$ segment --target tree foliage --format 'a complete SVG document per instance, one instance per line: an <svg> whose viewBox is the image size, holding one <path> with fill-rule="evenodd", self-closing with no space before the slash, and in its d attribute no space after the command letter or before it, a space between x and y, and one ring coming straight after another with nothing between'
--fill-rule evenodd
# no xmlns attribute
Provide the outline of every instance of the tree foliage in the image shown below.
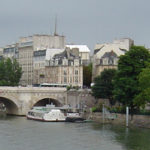
<svg viewBox="0 0 150 150"><path fill-rule="evenodd" d="M135 97L134 102L136 105L140 107L141 105L144 109L146 103L149 102L150 102L150 63L146 68L145 67L139 75L138 79L139 83L140 93Z"/></svg>
<svg viewBox="0 0 150 150"><path fill-rule="evenodd" d="M99 75L99 76L95 78L94 82L94 86L92 88L92 93L95 98L104 98L109 99L110 103L110 104L114 104L113 93L113 79L116 73L116 69L105 69L102 73L101 71L101 75Z"/></svg>
<svg viewBox="0 0 150 150"><path fill-rule="evenodd" d="M117 100L123 104L130 107L131 110L131 114L136 108L137 110L138 106L135 102L135 97L139 94L141 89L140 90L138 79L139 74L141 73L142 69L146 67L146 62L149 61L150 57L150 53L149 52L145 47L139 46L132 46L130 50L124 55L120 57L118 64L118 69L117 74L114 81L114 96L116 100Z"/></svg>
<svg viewBox="0 0 150 150"><path fill-rule="evenodd" d="M15 60L17 59L10 60L12 59L8 58L6 59L2 59L0 62L0 86L16 86L18 85L22 74L22 70L20 66L19 67L19 63Z"/></svg>
<svg viewBox="0 0 150 150"><path fill-rule="evenodd" d="M92 78L92 63L87 66L83 66L83 85L87 87L90 87L91 82Z"/></svg>

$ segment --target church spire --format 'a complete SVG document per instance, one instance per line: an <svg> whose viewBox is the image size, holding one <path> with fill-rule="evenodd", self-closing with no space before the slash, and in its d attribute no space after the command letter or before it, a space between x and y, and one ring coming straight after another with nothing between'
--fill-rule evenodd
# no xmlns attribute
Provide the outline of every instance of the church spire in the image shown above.
<svg viewBox="0 0 150 150"><path fill-rule="evenodd" d="M54 36L58 36L57 31L57 14L55 17L55 27Z"/></svg>

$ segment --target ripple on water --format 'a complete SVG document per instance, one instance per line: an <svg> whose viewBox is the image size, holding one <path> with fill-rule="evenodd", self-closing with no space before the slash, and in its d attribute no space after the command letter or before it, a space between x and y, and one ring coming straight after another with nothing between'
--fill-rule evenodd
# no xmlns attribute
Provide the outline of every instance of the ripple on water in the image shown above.
<svg viewBox="0 0 150 150"><path fill-rule="evenodd" d="M104 126L99 124L89 123L69 123L61 122L51 123L28 120L24 117L12 117L0 120L0 145L1 149L8 150L19 150L23 149L32 150L42 150L40 149L47 150L49 149L54 150L98 150L98 149L102 150L135 150L142 145L136 143L136 141L131 140L136 134L139 130L134 131L130 130L127 132L125 128L109 125ZM150 139L150 135L146 138ZM148 142L142 144L149 144ZM133 143L134 141L134 149L133 148ZM145 148L140 150L146 150ZM150 133L150 130L147 131Z"/></svg>

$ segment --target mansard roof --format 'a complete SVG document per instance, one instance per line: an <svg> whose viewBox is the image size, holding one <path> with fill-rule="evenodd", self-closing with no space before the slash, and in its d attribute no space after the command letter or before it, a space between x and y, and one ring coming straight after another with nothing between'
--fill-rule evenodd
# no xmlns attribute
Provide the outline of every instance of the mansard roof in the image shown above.
<svg viewBox="0 0 150 150"><path fill-rule="evenodd" d="M66 50L58 54L55 54L53 58L54 59L61 59L65 58L70 59L72 58L73 59L78 57L76 56L70 52Z"/></svg>
<svg viewBox="0 0 150 150"><path fill-rule="evenodd" d="M113 51L104 53L105 54L101 57L104 58L114 58L118 57L116 53L112 50Z"/></svg>
<svg viewBox="0 0 150 150"><path fill-rule="evenodd" d="M104 46L104 44L102 47L94 50L94 54L98 53Z"/></svg>
<svg viewBox="0 0 150 150"><path fill-rule="evenodd" d="M67 52L65 51L62 52L58 54L55 54L53 58L56 59L63 58L67 58L68 56L67 57Z"/></svg>
<svg viewBox="0 0 150 150"><path fill-rule="evenodd" d="M102 65L106 65L107 64L104 64L103 59L105 59L105 57L108 61L107 65L115 65L117 64L114 64L114 59L115 61L117 57L118 57L116 53L112 51L111 52L107 52L102 56L100 60L100 64Z"/></svg>

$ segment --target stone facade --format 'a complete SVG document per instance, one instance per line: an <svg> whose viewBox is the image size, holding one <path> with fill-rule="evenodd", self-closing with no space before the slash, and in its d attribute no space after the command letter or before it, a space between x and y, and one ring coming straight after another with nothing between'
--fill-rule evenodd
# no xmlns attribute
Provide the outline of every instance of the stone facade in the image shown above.
<svg viewBox="0 0 150 150"><path fill-rule="evenodd" d="M126 51L128 51L133 44L134 44L133 40L129 39L121 39L119 40L115 40L113 43L97 44L95 47L93 58L93 63L92 78L93 81L96 76L97 76L105 69L113 68L117 68L118 62L118 58L120 55L124 55Z"/></svg>
<svg viewBox="0 0 150 150"><path fill-rule="evenodd" d="M43 49L47 48L51 48L62 49L65 47L65 37L63 36L56 35L58 36L52 35L42 35L34 34L36 35L26 37L22 37L19 39L19 43L22 43L22 46L25 46L31 44L33 45L33 49L34 51Z"/></svg>
<svg viewBox="0 0 150 150"><path fill-rule="evenodd" d="M22 72L23 72L22 76L20 80L20 84L23 85L32 85L33 77L33 47L32 45L24 46L23 47L19 45L18 47L19 53L18 61L20 65L22 68Z"/></svg>
<svg viewBox="0 0 150 150"><path fill-rule="evenodd" d="M73 52L66 48L64 51L58 54L56 54L48 61L47 59L47 64L46 66L42 68L43 67L38 68L34 68L34 84L48 83L52 83L65 84L69 85L82 87L83 83L83 70L81 58L73 54Z"/></svg>

